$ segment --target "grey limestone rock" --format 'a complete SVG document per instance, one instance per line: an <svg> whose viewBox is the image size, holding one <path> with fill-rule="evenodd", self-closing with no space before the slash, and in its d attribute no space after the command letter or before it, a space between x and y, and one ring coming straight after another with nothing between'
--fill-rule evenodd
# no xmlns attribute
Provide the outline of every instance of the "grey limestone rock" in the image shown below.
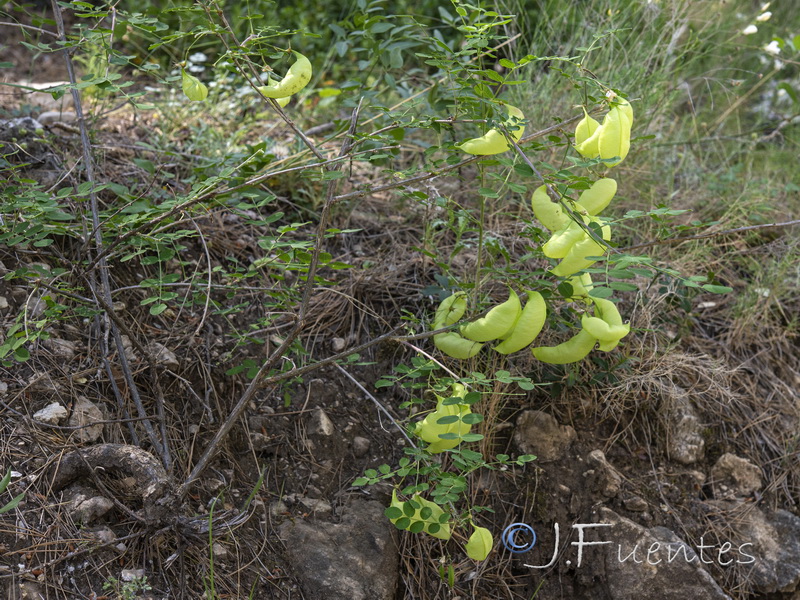
<svg viewBox="0 0 800 600"><path fill-rule="evenodd" d="M564 457L569 448L577 436L575 430L569 426L560 425L552 415L538 410L527 410L519 415L514 434L514 441L521 452L527 454L533 454L537 456L539 462L546 462L558 460Z"/></svg>
<svg viewBox="0 0 800 600"><path fill-rule="evenodd" d="M324 598L328 600L390 600L394 598L398 575L399 554L392 536L392 527L383 514L384 506L378 502L355 499L345 508L340 523L298 520L284 523L279 527L279 534L286 546L286 554L298 577L301 586L307 598Z"/></svg>

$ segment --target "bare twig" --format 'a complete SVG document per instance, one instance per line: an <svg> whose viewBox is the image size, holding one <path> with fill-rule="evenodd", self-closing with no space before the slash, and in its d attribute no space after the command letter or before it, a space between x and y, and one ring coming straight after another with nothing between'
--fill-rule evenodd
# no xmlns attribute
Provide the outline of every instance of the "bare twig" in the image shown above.
<svg viewBox="0 0 800 600"><path fill-rule="evenodd" d="M726 230L711 232L689 236L659 240L634 245L618 249L619 252L625 252L659 245L680 243L687 241L714 237L750 231L765 229L794 226L800 224L800 219L790 221L748 226Z"/></svg>
<svg viewBox="0 0 800 600"><path fill-rule="evenodd" d="M338 364L335 364L336 368L361 390L373 403L392 423L401 433L413 448L417 448L416 444L413 441L407 434L405 430L379 401L357 380L347 371Z"/></svg>
<svg viewBox="0 0 800 600"><path fill-rule="evenodd" d="M117 351L122 371L132 398L136 406L153 448L157 450L165 467L169 468L171 462L165 438L161 444L145 411L125 353L120 333L113 319L108 319L113 311L110 292L111 288L107 265L101 256L97 263L99 267L100 285L98 290L94 269L89 272L88 282L95 298L99 302L102 297L106 310L105 327L111 332ZM95 250L98 254L102 254L103 242L100 224L98 200L94 187L95 180L91 147L79 92L76 86L77 79L67 46L63 50L75 110L80 133L86 181L92 184L89 194L94 236ZM50 0L57 27L59 39L66 44L66 33L61 8L56 0ZM100 340L103 356L107 357L109 351L105 336L101 335ZM108 375L113 378L107 364ZM100 325L99 316L95 322Z"/></svg>
<svg viewBox="0 0 800 600"><path fill-rule="evenodd" d="M178 496L182 497L187 493L189 485L203 472L217 452L221 443L243 414L248 405L264 382L265 376L288 350L305 325L308 305L315 285L316 273L319 263L335 192L339 179L335 178L329 181L325 202L317 229L317 238L308 269L303 294L298 308L294 326L280 345L263 364L242 395L178 491ZM352 145L352 136L355 132L362 102L360 100L351 117L350 132L343 143L338 158L346 157ZM337 162L328 167L328 172L336 171L343 163Z"/></svg>

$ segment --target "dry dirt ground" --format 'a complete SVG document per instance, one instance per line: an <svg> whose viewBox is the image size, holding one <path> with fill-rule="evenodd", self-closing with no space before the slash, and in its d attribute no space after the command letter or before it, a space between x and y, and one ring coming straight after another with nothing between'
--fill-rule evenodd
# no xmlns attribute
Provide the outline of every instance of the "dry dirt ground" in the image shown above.
<svg viewBox="0 0 800 600"><path fill-rule="evenodd" d="M258 364L278 344L291 322L264 309L264 296L299 289L298 280L216 278L207 295L214 303L173 301L161 315L150 315L141 283L154 269L115 257L109 271L124 349L145 414L140 416L114 344L103 356L99 322L73 311L81 298L55 296L70 311L47 325L47 337L29 344L31 359L0 368L3 468L15 471L6 496L26 493L18 508L0 517L0 576L7 598L344 598L447 598L572 599L722 598L797 599L800 593L799 357L797 339L784 333L800 306L765 304L758 322L732 318L735 296L684 295L678 286L641 281L640 291L623 295L622 311L631 316L634 332L620 351L572 369L538 364L526 353L482 368L487 374L503 368L542 384L526 392L513 383L494 382L474 410L485 415L479 449L487 455L534 453L540 458L524 467L478 471L469 476L469 501L492 510L480 513L480 523L495 533L496 547L484 563L466 558L460 543L395 531L381 513L391 494L387 484L355 489L351 483L368 469L397 464L407 443L375 403L402 421L410 392L398 386L375 388L375 381L418 354L407 345L390 341L360 351L358 361L327 365L277 386L259 390L211 463L183 495L175 493L249 384L245 372L227 373L247 358ZM330 226L358 231L326 239L326 252L353 268L320 272L329 282L314 289L295 361L311 363L403 327L421 329L402 315L429 316L437 301L426 293L442 270L421 251L431 208L377 196L335 209ZM292 183L269 182L279 198L264 213L285 212L281 221L257 226L257 216L218 205L191 220L197 233L165 270L207 277L207 265L231 271L259 255L258 239L291 222L313 220L315 209L293 194ZM180 181L189 168L178 138L168 154L143 148L159 125L122 111L91 125L99 180L123 183L139 194L154 189L183 192ZM0 244L0 321L6 333L21 313L40 319L52 280L15 277L22 266L66 267L78 296L87 293L81 275L86 253L73 238L58 235L47 249ZM80 184L80 138L74 124L56 122L31 139L25 165L13 175L43 182L45 188ZM717 251L761 255L797 252L790 233L719 242ZM528 554L513 555L498 540L506 525L527 522L537 531L538 543ZM517 257L524 251L517 224L497 216L491 231ZM470 207L471 169L439 182L442 191ZM5 87L2 119L40 115L45 109L13 99ZM451 275L468 277L475 255L459 253ZM667 560L667 551L686 543L699 556ZM585 541L614 543L584 547L581 565L577 559L581 530L576 524L588 524ZM156 428L153 437L169 449L170 467L163 469L164 450L154 448L144 422ZM721 275L737 291L749 284L733 271ZM355 185L372 174L354 170L345 185ZM440 234L436 242L443 248L456 242L451 234ZM54 64L48 78L62 80L64 72ZM433 351L429 340L418 340L420 350Z"/></svg>

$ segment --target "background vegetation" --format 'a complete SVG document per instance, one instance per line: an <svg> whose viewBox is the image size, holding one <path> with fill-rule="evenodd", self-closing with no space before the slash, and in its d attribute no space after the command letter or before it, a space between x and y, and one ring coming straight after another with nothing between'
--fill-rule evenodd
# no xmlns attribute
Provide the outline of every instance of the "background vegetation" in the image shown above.
<svg viewBox="0 0 800 600"><path fill-rule="evenodd" d="M800 499L797 420L800 176L797 172L800 26L791 3L631 0L510 2L493 5L429 2L200 2L62 2L57 5L5 2L0 8L0 321L4 464L15 472L3 503L24 492L25 498L3 522L8 556L60 598L103 591L130 598L149 591L198 597L289 597L294 581L269 532L275 504L292 494L334 500L358 478L409 485L397 471L410 464L394 437L381 429L373 402L406 426L415 411L433 408L428 388L443 394L455 378L482 391L473 449L443 467L413 453L415 485L429 481L459 524L476 515L498 535L511 513L485 513L477 476L511 447L505 427L523 407L546 407L611 444L662 452L645 424L659 411L655 393L667 378L682 387L708 385L701 409L708 427L709 461L727 451L746 451L764 470L770 505L791 507ZM542 365L525 351L510 359L481 355L467 364L441 357L427 339L434 308L454 288L471 292L471 316L506 298L506 284L542 289L552 305L544 345L566 340L577 315L540 250L546 234L530 213L530 193L545 180L580 188L586 174L570 143L581 105L597 111L609 87L628 96L636 115L631 155L613 172L620 188L611 208L617 254L595 268L595 280L614 293L635 332L619 350L567 366ZM59 494L59 457L90 445L85 422L36 423L33 414L56 401L74 413L81 397L101 407L102 442L139 446L156 458L170 518L109 481L119 520L113 533L129 547L112 561ZM477 584L460 547L403 532L402 597L434 598L445 592L526 599L540 590L505 560L490 558ZM313 480L315 458L297 439L314 407L336 415L337 435L347 441L358 431L372 440L371 452ZM515 153L471 161L453 145L499 119L490 102L496 96L524 110L529 138L522 146L536 173ZM255 92L270 70L285 73L288 47L307 55L315 67L312 81L282 112ZM531 478L535 468L501 458L504 485L525 515L547 516ZM181 93L181 68L209 86L206 102L191 102ZM735 573L714 574L732 595L751 592ZM146 578L122 585L118 567L146 570ZM92 566L79 582L62 575L80 559ZM214 543L224 543L237 558L214 562ZM180 552L180 570L169 567Z"/></svg>

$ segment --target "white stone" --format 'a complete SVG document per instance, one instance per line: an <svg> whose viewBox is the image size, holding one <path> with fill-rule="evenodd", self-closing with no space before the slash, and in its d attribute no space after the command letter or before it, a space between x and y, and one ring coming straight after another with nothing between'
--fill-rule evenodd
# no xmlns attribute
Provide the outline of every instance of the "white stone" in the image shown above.
<svg viewBox="0 0 800 600"><path fill-rule="evenodd" d="M54 402L45 407L34 414L33 417L36 421L50 425L57 425L66 419L68 413L65 407L58 402Z"/></svg>

